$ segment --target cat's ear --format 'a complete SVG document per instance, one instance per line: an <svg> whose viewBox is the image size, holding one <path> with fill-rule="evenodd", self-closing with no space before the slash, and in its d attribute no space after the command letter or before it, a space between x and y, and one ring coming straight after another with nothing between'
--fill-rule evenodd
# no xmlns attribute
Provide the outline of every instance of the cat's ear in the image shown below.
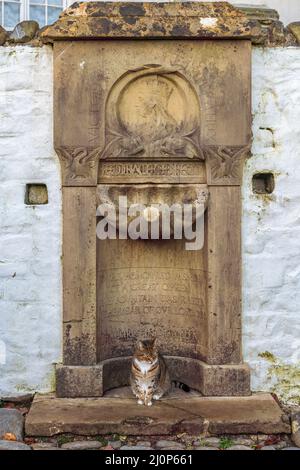
<svg viewBox="0 0 300 470"><path fill-rule="evenodd" d="M152 345L153 347L157 346L157 339L155 336L152 340Z"/></svg>
<svg viewBox="0 0 300 470"><path fill-rule="evenodd" d="M137 348L138 350L143 351L144 349L144 345L142 341L140 340L138 341L137 342Z"/></svg>

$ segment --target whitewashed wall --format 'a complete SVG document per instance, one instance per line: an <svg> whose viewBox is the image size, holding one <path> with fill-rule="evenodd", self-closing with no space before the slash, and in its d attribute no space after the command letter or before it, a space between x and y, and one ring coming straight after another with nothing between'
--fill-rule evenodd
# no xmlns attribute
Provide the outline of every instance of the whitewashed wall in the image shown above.
<svg viewBox="0 0 300 470"><path fill-rule="evenodd" d="M21 46L0 48L0 284L0 397L34 390L48 391L54 388L53 363L61 360L61 203L59 164L52 147L52 52L50 47L36 48ZM244 306L243 310L244 354L252 369L252 390L273 390L286 400L300 401L299 379L300 331L300 76L300 48L255 49L253 53L253 131L254 135L253 156L248 162L245 169L243 223ZM275 192L270 196L253 195L251 187L252 173L263 170L274 171L276 182ZM46 183L49 191L49 204L42 206L24 206L25 184L31 182ZM1 365L1 339L6 345L6 364Z"/></svg>
<svg viewBox="0 0 300 470"><path fill-rule="evenodd" d="M253 49L253 155L246 165L244 183L243 226L244 309L243 324L245 360L249 362L252 368L252 385L255 390L274 390L285 399L300 403L300 48ZM251 185L252 173L268 170L275 174L275 190L272 195L262 196L252 194Z"/></svg>
<svg viewBox="0 0 300 470"><path fill-rule="evenodd" d="M37 390L48 391L53 385L53 368L52 363L60 359L61 313L61 203L59 162L53 151L52 136L52 48L48 46L42 48L20 47L0 47L0 338L2 342L0 366L0 396ZM24 201L26 183L46 183L49 191L49 205L25 206ZM6 347L6 362L4 348L3 343Z"/></svg>

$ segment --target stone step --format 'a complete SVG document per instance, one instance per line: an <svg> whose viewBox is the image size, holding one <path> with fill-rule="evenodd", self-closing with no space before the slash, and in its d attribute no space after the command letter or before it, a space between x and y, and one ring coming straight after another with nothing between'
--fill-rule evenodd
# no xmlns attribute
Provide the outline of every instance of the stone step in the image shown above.
<svg viewBox="0 0 300 470"><path fill-rule="evenodd" d="M26 420L26 435L31 436L51 436L62 433L71 433L81 435L92 435L116 433L130 435L167 435L184 432L195 435L205 432L220 434L291 433L290 425L287 417L270 394L255 394L247 397L196 397L175 399L167 398L155 403L152 407L145 407L137 404L135 399L125 398L57 398L51 395L43 396L36 396Z"/></svg>

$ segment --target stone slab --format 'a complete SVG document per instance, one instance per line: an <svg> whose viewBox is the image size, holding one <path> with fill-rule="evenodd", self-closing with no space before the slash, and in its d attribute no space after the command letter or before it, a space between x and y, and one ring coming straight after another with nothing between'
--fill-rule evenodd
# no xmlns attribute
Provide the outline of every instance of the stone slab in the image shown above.
<svg viewBox="0 0 300 470"><path fill-rule="evenodd" d="M21 450L21 451L26 450L31 450L31 447L21 442L13 441L0 440L0 451L6 450L10 451Z"/></svg>
<svg viewBox="0 0 300 470"><path fill-rule="evenodd" d="M46 42L57 40L77 38L84 39L91 39L112 37L117 38L161 38L188 38L192 37L203 38L233 38L242 39L256 37L260 32L259 23L253 19L249 20L243 12L226 2L182 2L168 3L134 2L88 2L84 3L75 3L64 11L53 25L46 27L41 34L41 38Z"/></svg>
<svg viewBox="0 0 300 470"><path fill-rule="evenodd" d="M76 399L60 398L51 395L43 396L36 396L26 420L26 433L30 436L51 436L62 433L71 433L81 435L91 435L115 433L131 435L157 435L174 434L182 432L193 434L208 432L215 434L264 433L290 433L290 427L287 418L279 406L270 394L255 394L248 397L192 397L188 399L163 399L150 408L138 405L135 399L101 398Z"/></svg>
<svg viewBox="0 0 300 470"><path fill-rule="evenodd" d="M23 437L24 419L22 414L19 410L15 409L1 408L0 411L0 439L4 439L5 434L8 433L13 434L16 438L17 441L22 441Z"/></svg>

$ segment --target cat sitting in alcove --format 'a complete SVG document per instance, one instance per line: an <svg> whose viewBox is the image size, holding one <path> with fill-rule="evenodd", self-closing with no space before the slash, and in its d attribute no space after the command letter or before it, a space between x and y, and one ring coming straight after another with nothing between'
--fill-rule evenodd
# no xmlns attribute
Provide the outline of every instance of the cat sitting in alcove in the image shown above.
<svg viewBox="0 0 300 470"><path fill-rule="evenodd" d="M151 406L152 404L152 399L158 400L170 390L172 383L187 392L190 390L188 386L179 382L173 381L171 382L167 366L163 357L159 352L156 343L156 338L152 339L140 340L137 342L132 361L130 379L131 388L133 393L138 399L138 404L142 405Z"/></svg>

